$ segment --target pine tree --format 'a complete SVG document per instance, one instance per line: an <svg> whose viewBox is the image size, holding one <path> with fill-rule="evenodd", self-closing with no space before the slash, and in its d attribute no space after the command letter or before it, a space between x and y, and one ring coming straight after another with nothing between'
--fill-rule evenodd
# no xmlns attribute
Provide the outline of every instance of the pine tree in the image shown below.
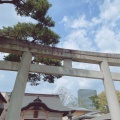
<svg viewBox="0 0 120 120"><path fill-rule="evenodd" d="M21 16L30 17L35 20L36 20L36 23L20 23L20 22L13 26L4 27L1 29L0 30L0 34L3 36L13 40L20 40L33 43L36 44L49 46L53 47L54 46L59 42L60 36L50 29L55 26L55 22L52 19L47 13L51 5L47 0L20 0L4 1L0 0L0 3L10 3L14 4L17 14ZM51 75L35 73L29 73L28 80L28 82L31 82L31 85L38 85L40 80L48 81L49 83L53 83L56 78L60 78L60 76L58 75ZM32 61L30 62L33 64L39 63L47 65L60 66L61 66L61 62L58 60L46 58L40 58L34 57ZM10 54L9 55L4 57L4 60L11 61L20 62L21 58L21 56L20 55Z"/></svg>

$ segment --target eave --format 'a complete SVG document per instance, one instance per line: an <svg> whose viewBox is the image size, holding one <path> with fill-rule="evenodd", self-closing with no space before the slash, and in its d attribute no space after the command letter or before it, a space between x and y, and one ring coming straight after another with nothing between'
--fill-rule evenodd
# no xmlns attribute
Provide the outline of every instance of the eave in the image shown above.
<svg viewBox="0 0 120 120"><path fill-rule="evenodd" d="M5 99L1 93L0 94L0 99L5 103L7 103L6 99Z"/></svg>

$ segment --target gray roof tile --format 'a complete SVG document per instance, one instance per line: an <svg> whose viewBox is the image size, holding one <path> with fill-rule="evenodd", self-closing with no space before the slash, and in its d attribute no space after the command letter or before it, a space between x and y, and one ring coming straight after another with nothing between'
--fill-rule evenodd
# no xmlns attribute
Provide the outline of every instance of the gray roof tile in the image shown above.
<svg viewBox="0 0 120 120"><path fill-rule="evenodd" d="M59 95L55 95L45 94L35 94L25 93L25 95L23 99L22 107L25 107L26 106L30 103L34 101L38 96L41 101L42 99L42 102L46 104L50 109L62 111L70 111L74 110L65 106L63 106L62 102L60 100Z"/></svg>

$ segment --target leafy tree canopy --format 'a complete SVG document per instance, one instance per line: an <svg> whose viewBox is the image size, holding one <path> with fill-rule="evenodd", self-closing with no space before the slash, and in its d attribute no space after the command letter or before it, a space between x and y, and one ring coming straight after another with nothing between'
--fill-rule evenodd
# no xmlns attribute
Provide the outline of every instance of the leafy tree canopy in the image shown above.
<svg viewBox="0 0 120 120"><path fill-rule="evenodd" d="M102 92L98 95L96 95L89 98L91 99L93 103L96 108L97 109L101 111L103 113L109 113L109 110L106 98L105 92L104 91ZM116 91L118 97L119 103L120 101L120 91Z"/></svg>
<svg viewBox="0 0 120 120"><path fill-rule="evenodd" d="M49 15L46 14L51 6L51 4L47 1L49 0L12 0L12 2L11 3L14 4L17 14L21 16L31 17L32 19L36 20L36 23L20 23L20 22L13 26L4 27L1 29L0 30L0 34L5 37L9 38L13 40L22 40L28 42L30 42L36 44L45 45L53 47L54 46L59 42L60 36L52 30L50 28L55 26L55 23ZM61 76L57 75L50 75L34 73L29 73L28 80L30 83L31 81L31 85L37 85L40 83L36 82L42 80L52 83L53 83L55 78L59 78ZM61 66L61 62L59 60L44 58L37 58L35 56L31 62L34 64L38 63L47 65L60 66ZM4 60L19 62L20 62L21 58L21 56L12 54L8 54L10 55L4 57ZM10 3L9 1L7 2L7 1L4 3ZM0 3L2 3L1 0Z"/></svg>

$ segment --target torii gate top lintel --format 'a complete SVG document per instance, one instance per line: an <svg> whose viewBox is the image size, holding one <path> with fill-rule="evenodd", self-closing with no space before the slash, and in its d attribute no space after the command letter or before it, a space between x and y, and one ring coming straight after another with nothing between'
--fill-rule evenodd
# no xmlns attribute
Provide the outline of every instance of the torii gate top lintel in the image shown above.
<svg viewBox="0 0 120 120"><path fill-rule="evenodd" d="M98 64L103 61L107 61L109 65L114 66L120 66L120 54L103 53L94 52L82 51L66 49L58 48L55 47L51 47L40 45L35 44L28 42L17 40L13 40L5 38L0 37L0 52L12 53L17 54L21 54L26 51L30 51L33 55L34 56L43 57L59 59L59 60L70 59L73 61L80 62L89 63Z"/></svg>

